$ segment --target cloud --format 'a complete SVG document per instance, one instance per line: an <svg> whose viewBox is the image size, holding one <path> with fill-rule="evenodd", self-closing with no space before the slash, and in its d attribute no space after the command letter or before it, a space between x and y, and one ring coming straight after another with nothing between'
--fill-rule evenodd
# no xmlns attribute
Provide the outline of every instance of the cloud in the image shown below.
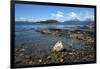
<svg viewBox="0 0 100 69"><path fill-rule="evenodd" d="M92 15L90 16L85 17L90 20L94 21L94 16Z"/></svg>
<svg viewBox="0 0 100 69"><path fill-rule="evenodd" d="M65 18L68 20L79 19L79 15L74 12L70 12L69 14L68 12Z"/></svg>
<svg viewBox="0 0 100 69"><path fill-rule="evenodd" d="M55 13L50 14L53 15L51 16L58 20L67 21L68 20L79 19L78 13L77 15L75 12L64 13L60 11L58 11Z"/></svg>
<svg viewBox="0 0 100 69"><path fill-rule="evenodd" d="M69 16L73 18L75 18L79 16L75 13L73 12L71 12Z"/></svg>
<svg viewBox="0 0 100 69"><path fill-rule="evenodd" d="M67 22L67 20L70 20L77 19L81 21L87 20L88 19L94 21L94 15L90 15L89 12L81 12L79 13L71 12L66 14L64 15L66 16L64 16Z"/></svg>
<svg viewBox="0 0 100 69"><path fill-rule="evenodd" d="M15 21L27 21L31 22L44 21L48 19L46 18L41 18L29 17L18 17L20 18L15 18Z"/></svg>
<svg viewBox="0 0 100 69"><path fill-rule="evenodd" d="M62 18L65 16L63 15L64 13L60 11L58 11L55 13L50 14L57 19Z"/></svg>
<svg viewBox="0 0 100 69"><path fill-rule="evenodd" d="M24 17L19 17L21 18L15 18L15 21L26 21L28 19Z"/></svg>
<svg viewBox="0 0 100 69"><path fill-rule="evenodd" d="M89 13L91 12L85 12L83 15L84 19L88 19L94 21L94 15L90 15Z"/></svg>
<svg viewBox="0 0 100 69"><path fill-rule="evenodd" d="M30 19L27 17L17 17L16 16L15 21L28 21Z"/></svg>
<svg viewBox="0 0 100 69"><path fill-rule="evenodd" d="M51 13L51 17L45 18L40 18L36 17L38 18L29 16L27 17L23 17L15 18L16 21L25 21L34 22L39 21L43 21L51 19L56 19L54 20L63 21L61 22L75 19L81 20L79 21L90 20L94 21L94 15L92 13L92 15L88 13L90 12L78 12L80 13L73 12L73 11L68 13L60 11L55 12Z"/></svg>

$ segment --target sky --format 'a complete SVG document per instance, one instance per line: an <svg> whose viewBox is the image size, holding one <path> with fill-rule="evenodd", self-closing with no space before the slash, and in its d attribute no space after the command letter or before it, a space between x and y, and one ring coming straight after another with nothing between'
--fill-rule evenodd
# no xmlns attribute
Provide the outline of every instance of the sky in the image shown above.
<svg viewBox="0 0 100 69"><path fill-rule="evenodd" d="M33 22L40 21L51 20L49 19L57 20L62 22L70 20L77 19L81 21L88 20L86 19L94 20L94 8L90 8L76 7L71 7L65 6L67 7L61 6L56 6L42 5L27 4L16 4L15 7L15 21L28 21Z"/></svg>

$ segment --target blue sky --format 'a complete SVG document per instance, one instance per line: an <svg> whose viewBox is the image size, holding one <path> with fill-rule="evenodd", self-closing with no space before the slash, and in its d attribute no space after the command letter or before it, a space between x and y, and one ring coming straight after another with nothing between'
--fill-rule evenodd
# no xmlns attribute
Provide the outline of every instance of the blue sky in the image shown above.
<svg viewBox="0 0 100 69"><path fill-rule="evenodd" d="M42 21L52 19L58 20L59 21L63 21L61 22L74 19L78 19L82 21L83 20L89 19L94 20L94 8L86 8L72 7L68 7L54 6L49 6L45 5L47 6L41 5L36 5L30 4L32 5L28 4L16 4L15 7L15 20L18 21L33 21L31 22Z"/></svg>

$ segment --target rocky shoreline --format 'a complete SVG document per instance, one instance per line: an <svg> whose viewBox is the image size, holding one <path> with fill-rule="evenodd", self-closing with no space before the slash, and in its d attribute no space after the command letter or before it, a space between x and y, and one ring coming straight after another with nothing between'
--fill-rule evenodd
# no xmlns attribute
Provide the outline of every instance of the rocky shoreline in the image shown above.
<svg viewBox="0 0 100 69"><path fill-rule="evenodd" d="M91 49L94 47L90 47L89 46L85 47L85 49L81 50L80 50L73 48L69 47L71 48L66 49L63 51L57 51L59 52L55 51L52 51L47 54L44 55L40 57L40 56L37 55L39 54L35 55L34 52L31 54L26 55L24 50L26 49L19 49L24 51L22 52L23 53L19 52L19 55L14 56L17 58L15 62L16 66L27 65L39 65L43 64L58 63L66 63L79 62L83 62L94 61L95 55L94 51Z"/></svg>
<svg viewBox="0 0 100 69"><path fill-rule="evenodd" d="M50 48L48 53L45 52L45 54L40 56L38 54L34 54L34 49L31 54L27 54L27 52L28 48L26 46L26 49L23 45L20 49L20 47L18 48L16 48L15 53L15 60L16 58L15 63L16 67L19 66L24 65L22 64L27 65L39 65L43 64L58 63L66 63L79 62L83 62L94 61L95 59L95 54L94 47L95 49L94 44L94 33L81 31L79 30L70 31L66 30L56 29L49 29L45 30L36 30L36 32L41 32L39 33L46 35L62 37L61 36L72 38L75 38L83 42L84 42L85 45L83 49L77 49L70 46L67 48L62 49L64 50L58 51L53 51L52 48Z"/></svg>

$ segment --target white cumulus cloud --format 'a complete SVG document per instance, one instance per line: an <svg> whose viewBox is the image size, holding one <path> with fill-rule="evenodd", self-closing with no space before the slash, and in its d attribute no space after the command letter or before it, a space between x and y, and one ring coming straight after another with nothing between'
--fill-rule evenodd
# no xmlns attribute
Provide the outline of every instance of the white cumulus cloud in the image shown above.
<svg viewBox="0 0 100 69"><path fill-rule="evenodd" d="M90 16L89 12L82 12L78 13L71 11L73 12L66 13L61 11L58 11L54 12L50 14L52 16L47 18L42 18L30 17L31 16L27 17L23 17L15 18L16 21L25 21L34 22L39 21L43 21L51 19L55 19L63 22L63 21L74 20L72 19L77 19L81 21L87 20L91 20L94 21L94 15L93 14L91 15Z"/></svg>
<svg viewBox="0 0 100 69"><path fill-rule="evenodd" d="M68 20L79 19L79 15L74 12L70 12L69 14L68 12L65 18Z"/></svg>
<svg viewBox="0 0 100 69"><path fill-rule="evenodd" d="M71 12L69 16L72 16L70 17L75 18L79 16L76 14L77 13Z"/></svg>
<svg viewBox="0 0 100 69"><path fill-rule="evenodd" d="M29 17L18 17L20 18L15 18L15 21L27 21L31 22L44 21L48 19L49 18L41 18Z"/></svg>
<svg viewBox="0 0 100 69"><path fill-rule="evenodd" d="M64 13L60 11L55 12L57 13L52 13L51 15L56 18L58 19L64 17L63 13L64 15Z"/></svg>

